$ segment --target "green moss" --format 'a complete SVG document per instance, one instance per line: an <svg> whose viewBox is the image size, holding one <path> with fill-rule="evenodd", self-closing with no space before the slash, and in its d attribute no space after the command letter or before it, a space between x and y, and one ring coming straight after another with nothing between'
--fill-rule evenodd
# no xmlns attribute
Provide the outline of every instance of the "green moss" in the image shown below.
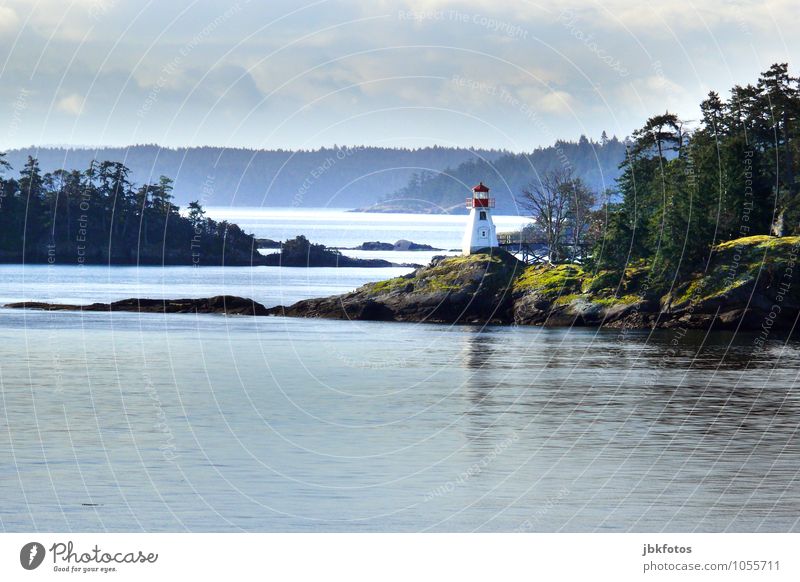
<svg viewBox="0 0 800 582"><path fill-rule="evenodd" d="M641 297L636 294L628 294L620 297L593 297L589 299L593 303L607 308L616 306L627 305L631 305L641 301Z"/></svg>
<svg viewBox="0 0 800 582"><path fill-rule="evenodd" d="M592 276L584 279L581 290L585 293L596 293L606 291L613 292L620 283L620 273L615 271L604 270L598 272Z"/></svg>
<svg viewBox="0 0 800 582"><path fill-rule="evenodd" d="M405 287L411 281L407 278L401 277L391 279L368 284L364 287L368 290L375 293L388 293Z"/></svg>
<svg viewBox="0 0 800 582"><path fill-rule="evenodd" d="M707 272L696 274L693 279L675 293L674 305L694 304L727 296L738 289L757 284L761 287L768 288L775 275L794 265L800 246L800 236L774 237L766 235L757 235L727 241L716 246L712 264Z"/></svg>
<svg viewBox="0 0 800 582"><path fill-rule="evenodd" d="M567 295L562 295L556 298L553 302L553 306L565 306L570 304L583 296L579 294L569 294Z"/></svg>
<svg viewBox="0 0 800 582"><path fill-rule="evenodd" d="M724 242L717 245L714 249L715 251L720 252L736 248L737 247L750 247L769 242L776 238L768 235L757 235L755 236L745 237ZM793 239L798 237L789 237Z"/></svg>
<svg viewBox="0 0 800 582"><path fill-rule="evenodd" d="M800 245L800 236L788 236L786 237L771 237L770 240L765 241L758 246L771 250L790 250L789 247Z"/></svg>
<svg viewBox="0 0 800 582"><path fill-rule="evenodd" d="M460 255L446 258L437 264L436 269L443 268L448 269L454 267L462 267L468 265L491 263L502 263L502 259L497 255L493 255L481 253L466 255Z"/></svg>
<svg viewBox="0 0 800 582"><path fill-rule="evenodd" d="M415 286L414 290L417 291L430 293L434 293L438 291L457 291L462 287L458 283L455 276L441 276L437 277L428 277L420 281L419 285Z"/></svg>
<svg viewBox="0 0 800 582"><path fill-rule="evenodd" d="M696 299L700 297L707 282L705 278L700 278L694 280L687 285L684 291L680 295L678 299L678 303L688 302Z"/></svg>
<svg viewBox="0 0 800 582"><path fill-rule="evenodd" d="M514 292L536 292L543 295L560 295L580 292L585 275L584 271L578 265L537 265L527 267L514 283Z"/></svg>
<svg viewBox="0 0 800 582"><path fill-rule="evenodd" d="M447 257L434 265L417 270L412 276L400 277L367 285L363 289L369 293L378 294L389 293L407 288L414 293L432 293L458 291L486 285L495 286L507 285L519 264L515 258L502 251L494 254L481 253L464 256Z"/></svg>

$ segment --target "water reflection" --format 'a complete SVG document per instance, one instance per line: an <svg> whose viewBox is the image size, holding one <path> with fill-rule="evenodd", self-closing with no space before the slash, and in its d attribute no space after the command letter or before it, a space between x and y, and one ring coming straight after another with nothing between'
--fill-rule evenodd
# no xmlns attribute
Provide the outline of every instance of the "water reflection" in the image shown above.
<svg viewBox="0 0 800 582"><path fill-rule="evenodd" d="M146 530L369 531L797 531L800 401L795 385L800 364L798 343L771 342L766 350L754 351L747 336L556 329L450 327L357 322L133 315L13 313L0 326L6 430L0 432L0 447L11 452L19 465L6 464L0 486L2 524L14 530L123 530L138 522ZM398 348L410 365L382 367L351 365L396 358ZM163 423L169 425L177 459L165 462ZM159 409L141 383L144 368L159 399ZM58 381L53 357L67 370ZM80 503L104 503L88 512ZM63 514L52 507L80 507Z"/></svg>
<svg viewBox="0 0 800 582"><path fill-rule="evenodd" d="M493 426L497 421L498 404L492 396L497 384L497 377L498 373L493 365L494 355L501 338L495 333L487 332L481 328L465 328L462 338L461 363L469 372L464 386L467 399L464 414L469 424L466 433L467 438L471 440L486 438L492 436Z"/></svg>

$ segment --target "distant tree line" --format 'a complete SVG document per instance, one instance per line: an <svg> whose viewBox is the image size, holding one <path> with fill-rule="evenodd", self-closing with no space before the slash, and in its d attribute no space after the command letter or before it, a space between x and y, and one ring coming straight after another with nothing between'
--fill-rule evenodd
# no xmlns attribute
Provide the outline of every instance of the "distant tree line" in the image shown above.
<svg viewBox="0 0 800 582"><path fill-rule="evenodd" d="M578 141L558 141L553 145L518 154L496 149L458 148L436 146L420 148L387 148L367 146L337 146L308 150L259 150L243 148L199 147L173 149L150 145L110 148L26 148L8 151L7 159L15 167L22 167L29 156L37 159L43 172L54 172L63 167L84 168L105 160L116 160L130 169L128 179L141 184L155 181L160 174L174 178L172 194L176 203L184 205L201 195L208 205L226 206L366 208L386 201L397 210L431 212L450 208L460 212L470 187L481 180L491 185L501 213L518 213L513 197L536 176L568 164L587 185L599 192L614 183L619 174L618 167L625 155L625 145L614 137L609 139L605 134L597 142L582 136Z"/></svg>
<svg viewBox="0 0 800 582"><path fill-rule="evenodd" d="M406 185L414 172L454 167L466 160L478 157L492 160L506 153L499 150L442 147L438 146L411 149L364 146L337 146L304 150L266 150L213 147L166 148L155 145L136 145L127 147L82 148L26 148L8 151L7 160L16 168L22 167L29 156L36 158L43 172L54 172L62 167L85 168L92 162L99 164L103 160L116 160L130 169L129 180L141 184L157 181L159 174L174 178L172 193L176 204L184 206L201 195L207 206L308 207L355 208L369 205Z"/></svg>
<svg viewBox="0 0 800 582"><path fill-rule="evenodd" d="M130 169L119 162L91 162L86 171L62 170L43 173L36 159L29 156L16 179L7 176L11 166L0 152L0 262L16 262L68 264L168 264L205 265L264 263L257 251L254 237L243 232L237 225L208 219L199 201L190 202L187 216L182 216L177 205L173 204L173 181L162 175L157 181L136 186L130 179Z"/></svg>

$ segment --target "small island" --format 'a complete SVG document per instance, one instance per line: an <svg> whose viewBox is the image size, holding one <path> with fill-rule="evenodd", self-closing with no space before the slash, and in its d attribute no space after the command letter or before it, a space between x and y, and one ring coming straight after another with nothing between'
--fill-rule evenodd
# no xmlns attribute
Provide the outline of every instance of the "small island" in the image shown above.
<svg viewBox="0 0 800 582"><path fill-rule="evenodd" d="M434 247L430 245L417 243L405 239L401 239L393 243L375 241L365 242L353 248L344 248L341 250L381 251L443 251L444 249Z"/></svg>
<svg viewBox="0 0 800 582"><path fill-rule="evenodd" d="M375 268L398 267L417 267L420 265L408 264L397 264L381 259L364 259L349 257L334 249L328 249L325 245L311 243L305 236L300 235L281 244L279 253L264 255L265 265L291 267L352 267Z"/></svg>

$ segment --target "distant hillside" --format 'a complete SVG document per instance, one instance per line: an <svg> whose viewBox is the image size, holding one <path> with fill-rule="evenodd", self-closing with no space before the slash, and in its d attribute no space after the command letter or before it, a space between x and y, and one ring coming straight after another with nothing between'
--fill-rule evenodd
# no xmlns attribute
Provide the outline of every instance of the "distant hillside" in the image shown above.
<svg viewBox="0 0 800 582"><path fill-rule="evenodd" d="M504 154L494 159L481 159L474 157L444 171L426 171L414 173L407 184L371 207L363 210L378 212L445 212L451 210L462 212L465 200L469 195L471 187L481 181L490 186L492 195L496 198L498 212L515 214L519 212L514 202L515 197L539 175L551 170L568 166L579 177L598 193L615 186L615 181L620 175L619 165L625 156L625 144L615 137L595 142L582 136L578 142L559 141L553 146L537 149L528 154Z"/></svg>
<svg viewBox="0 0 800 582"><path fill-rule="evenodd" d="M6 158L14 169L22 169L29 155L38 158L42 173L62 169L85 169L93 159L120 162L131 169L131 181L138 185L156 181L162 175L173 177L175 202L181 206L198 199L204 206L260 206L364 208L379 211L441 212L449 208L461 208L471 186L480 181L489 184L502 212L515 213L513 197L540 173L569 163L577 175L599 192L614 185L625 150L624 144L615 138L595 142L582 137L578 142L559 141L555 145L521 154L513 154L504 151L438 147L415 149L364 147L336 147L305 151L237 149L211 147L167 149L150 144L121 148L26 148L8 151Z"/></svg>
<svg viewBox="0 0 800 582"><path fill-rule="evenodd" d="M86 169L92 159L120 162L132 170L131 180L137 184L153 182L162 174L174 178L175 203L182 205L197 199L205 206L226 206L342 207L349 208L370 205L406 185L414 172L452 167L477 156L495 159L506 152L438 147L410 149L367 147L329 148L307 151L232 149L210 147L166 149L151 144L120 148L26 148L7 151L6 160L17 170L23 167L29 155L38 158L42 172L50 172L60 169Z"/></svg>

